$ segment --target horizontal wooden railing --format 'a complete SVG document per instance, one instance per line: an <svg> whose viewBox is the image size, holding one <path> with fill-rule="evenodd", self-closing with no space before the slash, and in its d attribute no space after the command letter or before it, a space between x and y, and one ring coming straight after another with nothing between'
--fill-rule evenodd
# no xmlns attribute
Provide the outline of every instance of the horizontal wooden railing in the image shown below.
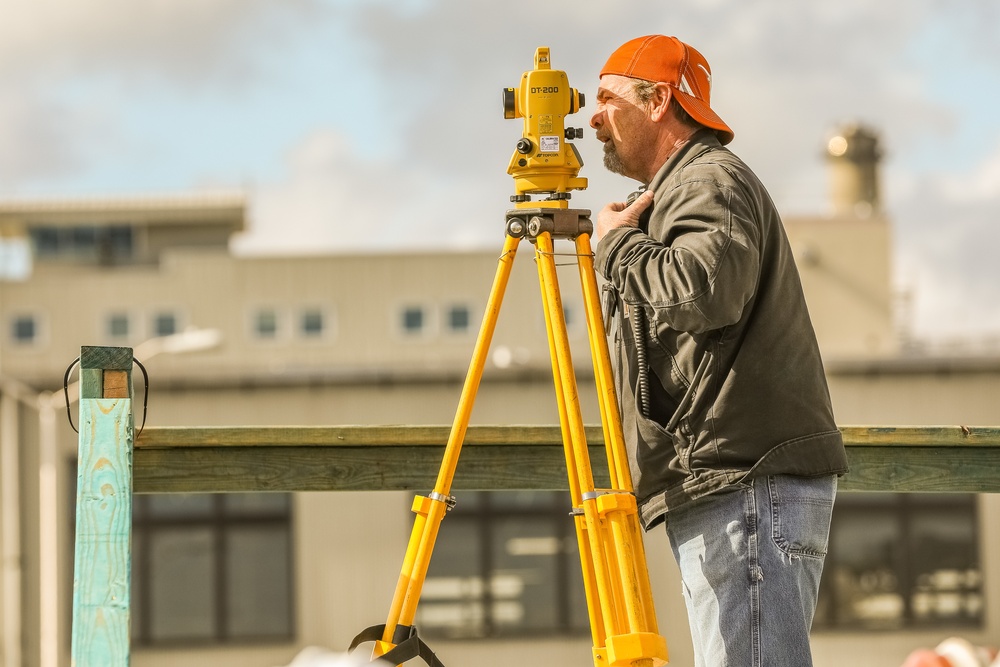
<svg viewBox="0 0 1000 667"><path fill-rule="evenodd" d="M425 490L433 487L449 431L448 426L372 426L272 427L251 426L245 427L147 427L136 440L134 455L134 489L135 493L355 490ZM1000 492L1000 428L952 426L914 427L850 426L842 428L851 468L838 487L846 491L941 492ZM469 426L454 481L454 489L565 489L568 485L559 426L511 426ZM586 429L597 486L606 485L607 468L601 428L595 425Z"/></svg>

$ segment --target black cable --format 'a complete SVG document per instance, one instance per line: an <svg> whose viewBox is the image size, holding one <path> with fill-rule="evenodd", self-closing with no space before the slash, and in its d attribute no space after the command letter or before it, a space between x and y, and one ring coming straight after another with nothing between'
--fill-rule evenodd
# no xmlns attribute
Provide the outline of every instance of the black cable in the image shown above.
<svg viewBox="0 0 1000 667"><path fill-rule="evenodd" d="M81 358L78 356L68 367L64 375L64 393L67 415L70 425L74 432L79 433L79 431L73 423L68 389L69 379L73 369L80 362Z"/></svg>
<svg viewBox="0 0 1000 667"><path fill-rule="evenodd" d="M73 422L68 388L69 384L69 378L73 370L80 362L81 358L77 357L69 366L64 375L64 395L68 420L70 425L74 432L79 433L78 429ZM142 373L144 378L143 414L142 421L136 437L140 435L144 427L147 415L148 399L149 379L147 371L143 364L133 357L133 363L138 366Z"/></svg>
<svg viewBox="0 0 1000 667"><path fill-rule="evenodd" d="M630 308L631 328L636 351L638 380L637 399L642 415L648 419L650 414L650 399L648 369L648 362L646 353L645 334L645 318L643 309L634 303Z"/></svg>

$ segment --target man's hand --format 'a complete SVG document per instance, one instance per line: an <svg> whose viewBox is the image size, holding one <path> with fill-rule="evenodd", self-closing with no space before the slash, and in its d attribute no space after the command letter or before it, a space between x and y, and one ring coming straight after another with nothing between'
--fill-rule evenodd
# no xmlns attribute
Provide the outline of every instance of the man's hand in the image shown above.
<svg viewBox="0 0 1000 667"><path fill-rule="evenodd" d="M596 235L598 240L615 228L624 226L637 227L641 214L652 204L654 194L652 190L647 190L634 200L632 204L627 206L625 202L612 202L606 205L597 215Z"/></svg>

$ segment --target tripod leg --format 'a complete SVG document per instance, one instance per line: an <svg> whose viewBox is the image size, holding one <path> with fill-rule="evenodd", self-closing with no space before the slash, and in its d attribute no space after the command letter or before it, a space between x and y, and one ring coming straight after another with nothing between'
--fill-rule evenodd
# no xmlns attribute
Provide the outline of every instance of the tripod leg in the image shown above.
<svg viewBox="0 0 1000 667"><path fill-rule="evenodd" d="M652 595L636 505L615 391L608 347L604 331L589 234L582 234L576 237L576 248L599 401L601 409L612 489L612 493L598 498L601 515L610 526L612 544L608 546L609 559L614 561L613 573L625 608L625 617L618 617L621 622L612 632L605 653L594 652L614 666L650 667L658 661L667 661L667 644L658 634Z"/></svg>
<svg viewBox="0 0 1000 667"><path fill-rule="evenodd" d="M574 369L571 356L563 308L556 271L551 234L544 232L536 237L536 257L550 338L554 379L561 415L564 419L563 432L564 441L568 442L567 467L569 472L577 474L576 484L581 494L581 504L584 514L589 559L581 549L581 557L586 577L593 577L599 604L589 606L592 626L597 623L603 626L600 638L612 634L616 615L614 600L601 533L601 522L597 510L593 479Z"/></svg>
<svg viewBox="0 0 1000 667"><path fill-rule="evenodd" d="M393 639L399 626L406 628L412 626L417 605L440 524L447 508L448 497L477 392L479 386L520 238L507 235L472 358L433 492L428 498L418 497L414 503L415 521L381 642L376 643L375 656L384 655L397 641Z"/></svg>
<svg viewBox="0 0 1000 667"><path fill-rule="evenodd" d="M614 489L632 492L633 488L616 395L607 339L604 332L599 294L594 267L589 235L583 234L576 238L576 247L597 388L605 434L610 475ZM625 542L633 545L634 559L638 572L636 582L645 617L643 624L647 631L657 632L657 625L641 533L637 513L627 520Z"/></svg>
<svg viewBox="0 0 1000 667"><path fill-rule="evenodd" d="M578 549L581 560L585 597L587 602L593 646L604 646L606 639L605 624L601 613L600 602L586 518L582 509L582 495L579 476L570 435L571 431L556 349L556 335L553 331L552 312L549 302L550 298L548 291L544 287L541 291L544 317L546 327L550 358L553 368L553 376L565 457L567 468L571 503L573 508L573 517ZM544 285L544 280L540 269L540 285ZM561 313L561 305L557 305L554 310Z"/></svg>

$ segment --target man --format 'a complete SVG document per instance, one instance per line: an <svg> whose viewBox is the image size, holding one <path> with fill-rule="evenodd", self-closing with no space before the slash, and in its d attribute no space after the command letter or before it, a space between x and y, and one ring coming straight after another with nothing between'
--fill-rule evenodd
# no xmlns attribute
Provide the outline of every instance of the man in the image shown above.
<svg viewBox="0 0 1000 667"><path fill-rule="evenodd" d="M673 37L653 35L629 41L613 53L602 70L592 125L604 146L606 168L647 186L633 203L613 202L598 213L596 263L612 298L606 302L623 422L642 523L646 530L663 521L679 565L698 667L811 665L809 634L826 550L837 476L847 471L845 451L835 423L820 355L790 247L772 201L752 171L725 147L734 133L710 107L711 69L701 53Z"/></svg>

